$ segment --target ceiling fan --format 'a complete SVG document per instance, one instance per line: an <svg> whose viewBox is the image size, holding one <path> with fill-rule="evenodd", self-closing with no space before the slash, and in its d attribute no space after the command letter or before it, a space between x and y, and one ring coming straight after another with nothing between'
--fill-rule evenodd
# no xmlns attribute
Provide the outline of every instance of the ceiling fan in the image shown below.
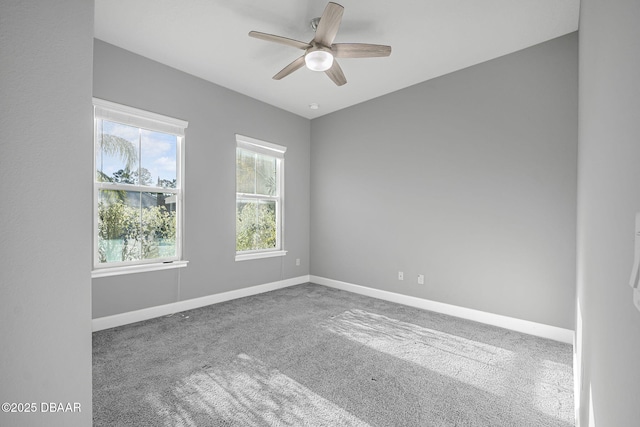
<svg viewBox="0 0 640 427"><path fill-rule="evenodd" d="M285 67L272 78L276 80L282 79L305 65L313 71L324 71L336 85L341 86L347 82L342 69L334 58L356 58L385 57L391 55L391 47L384 45L353 43L333 43L342 19L344 7L336 3L329 2L320 18L316 18L310 22L315 31L315 37L308 43L284 37L253 31L249 32L249 36L294 47L306 51L303 55Z"/></svg>

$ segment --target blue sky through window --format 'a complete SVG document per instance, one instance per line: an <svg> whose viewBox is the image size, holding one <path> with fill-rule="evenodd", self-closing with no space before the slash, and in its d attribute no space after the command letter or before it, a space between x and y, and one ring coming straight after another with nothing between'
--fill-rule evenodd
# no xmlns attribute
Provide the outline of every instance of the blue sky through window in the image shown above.
<svg viewBox="0 0 640 427"><path fill-rule="evenodd" d="M137 162L131 167L131 171L137 171L138 167L146 168L150 173L150 185L157 185L158 180L165 180L172 181L177 178L177 136L143 129L105 120L101 120L98 125L102 127L99 131L103 136L110 135L131 142L137 154ZM98 148L96 168L111 178L115 172L125 169L125 161L118 153L109 154Z"/></svg>

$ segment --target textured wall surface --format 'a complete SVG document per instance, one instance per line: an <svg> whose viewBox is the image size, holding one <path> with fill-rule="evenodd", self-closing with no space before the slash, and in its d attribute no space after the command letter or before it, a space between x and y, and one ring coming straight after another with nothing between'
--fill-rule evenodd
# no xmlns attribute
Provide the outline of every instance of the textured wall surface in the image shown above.
<svg viewBox="0 0 640 427"><path fill-rule="evenodd" d="M312 121L312 174L311 271L314 275L570 329L574 323L577 136L577 34L572 34L384 96ZM425 285L417 285L417 274L425 274ZM398 281L397 271L404 271L405 281Z"/></svg>
<svg viewBox="0 0 640 427"><path fill-rule="evenodd" d="M93 2L80 0L30 1L7 0L0 4L0 192L0 258L2 262L0 279L0 403L36 403L36 413L0 413L0 426L91 426L91 323L90 300L91 207L90 202L91 188L92 90ZM80 413L42 413L41 403L80 404Z"/></svg>

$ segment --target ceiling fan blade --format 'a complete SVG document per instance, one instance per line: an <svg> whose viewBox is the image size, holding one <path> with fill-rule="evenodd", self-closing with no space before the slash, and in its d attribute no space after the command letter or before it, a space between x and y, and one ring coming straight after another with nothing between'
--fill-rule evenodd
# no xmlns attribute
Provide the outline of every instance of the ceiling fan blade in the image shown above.
<svg viewBox="0 0 640 427"><path fill-rule="evenodd" d="M388 57L391 53L391 46L370 44L350 43L345 43L341 44L334 44L331 48L335 57L340 58L358 58L381 57Z"/></svg>
<svg viewBox="0 0 640 427"><path fill-rule="evenodd" d="M344 10L344 7L336 3L329 2L325 9L317 27L315 36L313 41L324 46L329 47L331 46L340 26Z"/></svg>
<svg viewBox="0 0 640 427"><path fill-rule="evenodd" d="M249 32L249 36L255 38L286 45L294 47L300 49L304 50L308 49L311 45L307 43L292 39L265 33L253 31Z"/></svg>
<svg viewBox="0 0 640 427"><path fill-rule="evenodd" d="M325 71L325 72L329 77L336 85L341 86L347 83L346 78L341 68L335 59L331 68Z"/></svg>
<svg viewBox="0 0 640 427"><path fill-rule="evenodd" d="M274 80L279 80L287 76L300 68L305 65L305 60L303 55L292 62L275 75L273 77Z"/></svg>

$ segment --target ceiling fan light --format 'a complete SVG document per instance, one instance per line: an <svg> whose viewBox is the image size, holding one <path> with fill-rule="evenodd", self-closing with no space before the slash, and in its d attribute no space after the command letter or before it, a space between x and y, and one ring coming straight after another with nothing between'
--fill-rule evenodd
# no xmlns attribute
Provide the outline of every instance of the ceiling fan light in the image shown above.
<svg viewBox="0 0 640 427"><path fill-rule="evenodd" d="M334 57L331 53L325 50L316 50L308 52L305 56L305 63L308 69L315 71L325 71L331 68L333 64Z"/></svg>

